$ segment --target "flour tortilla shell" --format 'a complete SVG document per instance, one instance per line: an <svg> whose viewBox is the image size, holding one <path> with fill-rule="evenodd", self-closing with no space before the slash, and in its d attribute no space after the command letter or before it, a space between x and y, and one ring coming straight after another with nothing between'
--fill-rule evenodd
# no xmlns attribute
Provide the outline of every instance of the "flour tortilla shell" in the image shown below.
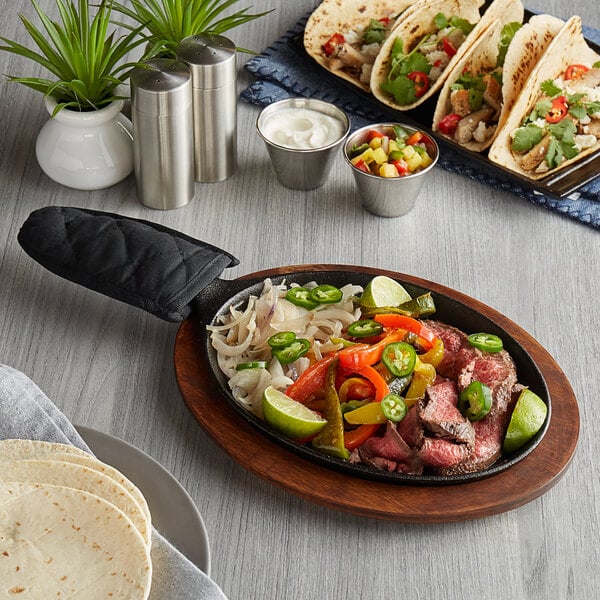
<svg viewBox="0 0 600 600"><path fill-rule="evenodd" d="M399 111L410 110L425 102L442 88L449 74L457 63L467 54L472 46L487 29L492 22L497 19L503 23L511 21L511 15L515 14L516 0L494 0L482 16L479 9L482 4L479 0L423 0L420 4L404 16L399 18L392 32L383 44L373 66L370 84L373 95L381 102ZM424 35L435 32L434 18L439 12L449 16L459 16L476 25L451 59L441 75L420 98L408 105L398 105L391 96L381 90L380 85L386 81L390 66L391 51L398 36L403 40L405 50L411 50Z"/></svg>
<svg viewBox="0 0 600 600"><path fill-rule="evenodd" d="M54 459L43 460L30 459L7 461L0 463L0 480L7 482L39 483L56 485L74 488L96 495L113 504L128 516L140 533L146 544L150 548L151 538L151 526L140 506L131 494L119 483L112 478L94 469L81 465Z"/></svg>
<svg viewBox="0 0 600 600"><path fill-rule="evenodd" d="M528 78L524 89L517 99L489 151L488 156L491 161L506 168L535 180L544 178L556 172L598 150L600 143L579 153L575 158L565 161L557 167L542 173L531 173L522 169L511 150L512 132L520 126L522 121L531 111L540 97L540 86L544 81L558 78L570 64L576 63L590 66L600 60L600 56L588 46L583 36L580 17L574 16L567 21L549 45Z"/></svg>
<svg viewBox="0 0 600 600"><path fill-rule="evenodd" d="M336 33L344 34L368 25L371 19L379 19L390 14L399 14L419 0L324 0L312 13L305 26L303 43L306 51L316 62L335 75L368 92L370 86L342 70L332 70L323 49L323 45Z"/></svg>
<svg viewBox="0 0 600 600"><path fill-rule="evenodd" d="M480 152L491 145L497 134L501 129L526 82L531 72L547 47L558 33L564 24L563 20L547 15L535 15L516 32L506 54L503 70L502 97L503 102L498 121L496 133L484 142L473 141L462 146L470 150ZM438 131L439 122L452 111L450 102L451 86L463 72L468 71L474 75L493 70L497 65L498 50L502 29L506 22L521 22L523 17L522 4L519 17L519 3L516 2L509 18L505 23L495 20L473 45L468 53L452 69L440 93L434 114L432 129Z"/></svg>
<svg viewBox="0 0 600 600"><path fill-rule="evenodd" d="M141 536L129 518L112 504L92 494L64 486L24 483L0 483L0 513L3 517L0 532L0 580L4 592L9 597L38 598L106 598L134 600L144 600L148 597L151 583L152 569L149 551Z"/></svg>
<svg viewBox="0 0 600 600"><path fill-rule="evenodd" d="M117 469L100 461L88 453L72 445L43 441L23 439L0 440L0 461L11 460L50 458L54 460L60 460L85 466L96 470L108 476L121 485L132 495L139 505L147 521L151 522L151 516L147 502L139 488Z"/></svg>

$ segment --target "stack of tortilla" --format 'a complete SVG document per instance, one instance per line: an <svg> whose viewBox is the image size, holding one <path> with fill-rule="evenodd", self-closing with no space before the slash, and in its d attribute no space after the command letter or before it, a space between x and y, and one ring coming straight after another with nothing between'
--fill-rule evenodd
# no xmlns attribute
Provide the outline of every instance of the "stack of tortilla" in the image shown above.
<svg viewBox="0 0 600 600"><path fill-rule="evenodd" d="M152 570L150 555L151 518L147 503L139 489L120 472L83 451L66 444L17 439L0 441L0 580L4 591L11 597L35 598L100 597L134 600L149 598Z"/></svg>

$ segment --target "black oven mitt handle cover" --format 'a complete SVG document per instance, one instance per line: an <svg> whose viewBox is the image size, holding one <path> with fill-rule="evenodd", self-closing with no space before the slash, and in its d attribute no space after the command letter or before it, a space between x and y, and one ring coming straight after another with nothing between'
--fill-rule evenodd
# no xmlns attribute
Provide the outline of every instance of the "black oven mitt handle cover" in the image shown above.
<svg viewBox="0 0 600 600"><path fill-rule="evenodd" d="M87 288L144 310L166 321L181 322L189 316L194 305L193 299L227 268L240 264L234 256L212 245L156 223L111 213L80 208L51 206L39 209L31 213L19 231L18 242L29 256L53 273Z"/></svg>

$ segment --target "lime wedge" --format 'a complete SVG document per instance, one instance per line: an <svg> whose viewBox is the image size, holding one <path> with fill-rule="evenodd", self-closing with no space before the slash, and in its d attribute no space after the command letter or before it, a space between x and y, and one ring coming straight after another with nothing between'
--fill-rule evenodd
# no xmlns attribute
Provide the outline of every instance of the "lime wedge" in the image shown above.
<svg viewBox="0 0 600 600"><path fill-rule="evenodd" d="M264 391L262 403L263 415L266 422L275 430L285 436L294 439L304 439L315 435L324 427L327 421L317 413L311 410L304 405L292 399L276 388L269 386Z"/></svg>
<svg viewBox="0 0 600 600"><path fill-rule="evenodd" d="M547 406L542 399L529 389L525 389L521 392L514 409L507 430L503 445L503 451L509 453L518 449L531 440L544 424L548 410Z"/></svg>
<svg viewBox="0 0 600 600"><path fill-rule="evenodd" d="M410 295L402 285L396 281L386 276L376 276L367 284L360 299L360 304L365 307L396 307L412 299Z"/></svg>

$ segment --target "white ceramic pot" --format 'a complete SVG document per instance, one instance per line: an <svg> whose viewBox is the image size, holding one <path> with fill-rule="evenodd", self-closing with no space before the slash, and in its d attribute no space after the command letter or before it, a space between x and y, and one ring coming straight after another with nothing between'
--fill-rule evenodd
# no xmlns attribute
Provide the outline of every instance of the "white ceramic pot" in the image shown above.
<svg viewBox="0 0 600 600"><path fill-rule="evenodd" d="M118 100L97 111L83 112L64 109L44 124L38 135L36 146L36 154L39 165L50 178L61 184L75 189L90 190L105 188L117 184L133 171L132 125L130 120L122 114L123 100ZM47 111L52 115L57 103L52 97L45 97Z"/></svg>

